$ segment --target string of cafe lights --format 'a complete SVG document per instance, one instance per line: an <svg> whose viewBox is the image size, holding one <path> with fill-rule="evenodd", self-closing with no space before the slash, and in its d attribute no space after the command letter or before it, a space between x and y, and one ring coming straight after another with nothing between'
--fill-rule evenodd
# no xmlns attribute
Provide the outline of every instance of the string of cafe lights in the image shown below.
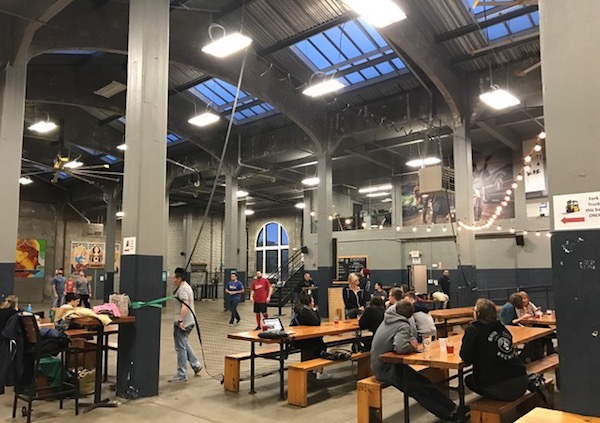
<svg viewBox="0 0 600 423"><path fill-rule="evenodd" d="M457 219L458 230L482 231L493 226L505 207L507 206L509 201L514 200L514 192L518 189L519 185L523 183L524 179L524 175L531 171L531 164L534 155L540 153L542 149L542 143L546 136L545 132L542 131L538 136L535 144L528 154L522 158L522 166L518 174L512 183L510 188L506 190L503 200L490 217L486 221L484 224L469 224ZM528 234L527 230L526 229L519 232L524 235ZM496 228L498 231L503 230L501 226L497 224ZM541 232L536 230L535 235L537 236L541 236ZM509 233L513 233L517 232L514 228L511 228ZM547 231L546 236L550 237L551 233Z"/></svg>

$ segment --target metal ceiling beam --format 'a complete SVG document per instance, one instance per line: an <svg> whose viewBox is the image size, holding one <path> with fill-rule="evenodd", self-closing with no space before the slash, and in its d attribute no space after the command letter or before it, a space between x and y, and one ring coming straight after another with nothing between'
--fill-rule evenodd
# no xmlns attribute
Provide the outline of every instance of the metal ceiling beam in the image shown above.
<svg viewBox="0 0 600 423"><path fill-rule="evenodd" d="M476 124L490 135L497 139L499 141L513 150L518 150L522 148L519 142L517 141L519 137L517 135L507 128L500 128L491 123L487 121L480 121Z"/></svg>
<svg viewBox="0 0 600 423"><path fill-rule="evenodd" d="M258 55L264 57L272 54L282 49L292 46L298 42L311 37L348 21L353 18L352 14L346 13L331 20L315 26L306 31L283 40L277 42L271 46L257 52Z"/></svg>
<svg viewBox="0 0 600 423"><path fill-rule="evenodd" d="M213 18L217 21L235 12L243 7L248 7L254 0L232 0L230 4L226 7L218 14Z"/></svg>
<svg viewBox="0 0 600 423"><path fill-rule="evenodd" d="M286 80L281 72L275 69L265 74L269 64L251 53L245 57L241 53L225 59L217 59L198 51L198 46L209 42L208 33L198 32L198 28L206 28L211 22L209 15L193 13L173 13L171 17L170 52L171 61L192 67L236 85L243 60L245 60L245 76L242 87L246 91L266 101L288 117L308 134L316 150L324 150L324 143L327 138L326 121L326 113L324 106L305 96ZM39 54L51 49L66 49L79 47L85 45L96 50L108 51L119 54L127 54L128 13L121 5L110 3L105 6L101 14L92 11L88 2L75 2L52 21L54 25L45 27L36 33L30 54Z"/></svg>
<svg viewBox="0 0 600 423"><path fill-rule="evenodd" d="M502 22L537 11L539 6L535 5L529 5L531 6L526 6L507 13L499 15L493 18L482 21L482 22L470 24L460 28L441 34L435 36L435 41L438 43L450 40L484 29Z"/></svg>
<svg viewBox="0 0 600 423"><path fill-rule="evenodd" d="M520 37L515 38L512 40L508 40L491 45L483 49L479 49L471 54L462 55L452 59L452 64L459 64L480 58L492 54L496 54L505 50L515 48L533 43L539 43L540 36L539 31Z"/></svg>
<svg viewBox="0 0 600 423"><path fill-rule="evenodd" d="M465 87L463 83L463 77L456 68L451 66L449 52L435 42L433 29L425 16L423 16L412 0L393 0L407 14L408 18L380 29L380 33L389 41L392 47L398 49L402 54L410 58L435 86L442 95L450 108L454 120L458 122L468 117L468 105Z"/></svg>

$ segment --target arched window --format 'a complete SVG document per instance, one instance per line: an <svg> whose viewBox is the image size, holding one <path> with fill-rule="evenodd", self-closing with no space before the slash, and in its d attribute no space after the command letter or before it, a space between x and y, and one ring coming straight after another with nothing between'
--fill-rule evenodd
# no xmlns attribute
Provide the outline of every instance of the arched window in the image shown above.
<svg viewBox="0 0 600 423"><path fill-rule="evenodd" d="M261 228L256 239L256 270L261 270L267 275L274 273L278 268L288 260L289 254L289 244L287 232L284 227L279 224L271 221Z"/></svg>

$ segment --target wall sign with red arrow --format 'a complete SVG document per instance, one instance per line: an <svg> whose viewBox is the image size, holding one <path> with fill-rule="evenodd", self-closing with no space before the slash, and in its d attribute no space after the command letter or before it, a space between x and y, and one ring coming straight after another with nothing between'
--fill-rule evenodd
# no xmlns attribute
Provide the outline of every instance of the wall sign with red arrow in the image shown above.
<svg viewBox="0 0 600 423"><path fill-rule="evenodd" d="M600 192L591 192L587 193L582 193L553 196L553 205L554 227L554 231L565 230L594 229L600 229Z"/></svg>

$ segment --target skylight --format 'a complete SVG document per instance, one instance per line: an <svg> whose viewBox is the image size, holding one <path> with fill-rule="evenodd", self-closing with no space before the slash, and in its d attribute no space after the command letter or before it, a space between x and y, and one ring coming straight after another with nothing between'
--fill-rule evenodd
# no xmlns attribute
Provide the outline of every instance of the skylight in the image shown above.
<svg viewBox="0 0 600 423"><path fill-rule="evenodd" d="M506 37L519 34L519 33L539 27L539 11L534 11L507 20L488 27L482 30L483 34L487 37L489 41L494 41ZM473 9L469 9L477 22L481 23L493 18L496 18L518 10L526 5L504 6L489 6L479 5ZM468 8L472 0L463 0L464 4Z"/></svg>
<svg viewBox="0 0 600 423"><path fill-rule="evenodd" d="M224 81L217 78L213 78L194 87L188 90L193 94L212 107L216 111L229 117L235 99L236 87ZM240 90L236 112L234 116L234 123L244 123L276 113L274 107L244 91Z"/></svg>
<svg viewBox="0 0 600 423"><path fill-rule="evenodd" d="M171 132L168 132L166 139L167 145L169 146L177 143L183 140L182 139L181 137ZM126 125L126 118L125 116L121 116L118 120L120 122L124 125Z"/></svg>
<svg viewBox="0 0 600 423"><path fill-rule="evenodd" d="M299 42L291 47L292 51L297 55L315 72L319 71L329 75L335 74L336 78L346 85L351 86L377 80L386 76L391 76L407 70L404 64L397 56L375 28L362 19L358 18L334 27Z"/></svg>

